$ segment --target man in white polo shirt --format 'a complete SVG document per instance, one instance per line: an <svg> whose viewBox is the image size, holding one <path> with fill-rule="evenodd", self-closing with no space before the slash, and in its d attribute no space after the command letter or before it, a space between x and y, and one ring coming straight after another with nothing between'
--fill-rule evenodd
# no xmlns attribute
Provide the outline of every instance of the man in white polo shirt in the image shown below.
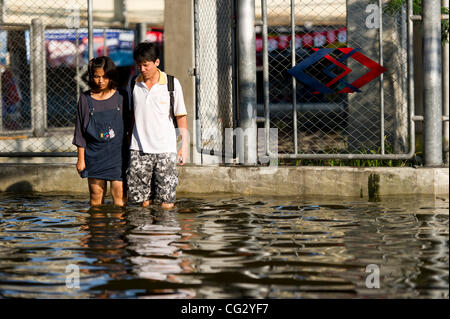
<svg viewBox="0 0 450 319"><path fill-rule="evenodd" d="M176 188L178 183L177 164L184 165L189 152L186 112L181 85L178 80L174 78L174 113L179 131L182 138L182 148L177 153L177 141L176 132L170 109L170 96L168 88L168 75L158 69L160 52L158 47L152 43L142 42L135 49L133 55L140 74L136 79L134 88L130 82L128 89L131 101L130 105L134 120L132 128L130 151L130 161L127 173L128 201L138 203L145 207L151 204L153 200L160 202L162 207L169 209L173 207L176 199Z"/></svg>

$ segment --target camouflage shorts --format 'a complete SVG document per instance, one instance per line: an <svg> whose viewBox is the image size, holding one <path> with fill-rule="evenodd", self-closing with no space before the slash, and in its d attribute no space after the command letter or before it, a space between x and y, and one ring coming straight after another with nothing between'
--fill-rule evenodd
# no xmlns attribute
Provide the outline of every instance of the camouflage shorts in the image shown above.
<svg viewBox="0 0 450 319"><path fill-rule="evenodd" d="M174 203L176 199L176 189L178 182L178 175L176 167L176 153L149 154L134 150L131 150L129 167L127 171L128 200L133 203L141 203L148 200L154 200L165 203Z"/></svg>

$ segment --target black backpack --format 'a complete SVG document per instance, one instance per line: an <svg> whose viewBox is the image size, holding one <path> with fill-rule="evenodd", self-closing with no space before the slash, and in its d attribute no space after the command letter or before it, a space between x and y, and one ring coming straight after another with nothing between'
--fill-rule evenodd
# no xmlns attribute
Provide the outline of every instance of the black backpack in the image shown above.
<svg viewBox="0 0 450 319"><path fill-rule="evenodd" d="M178 126L175 115L174 110L174 93L173 95L174 89L174 76L170 75L167 75L168 85L168 89L170 96L170 115L172 119L175 129L179 127ZM135 86L138 75L136 75L132 77L130 84L130 95L131 107L134 108L133 94L134 86Z"/></svg>

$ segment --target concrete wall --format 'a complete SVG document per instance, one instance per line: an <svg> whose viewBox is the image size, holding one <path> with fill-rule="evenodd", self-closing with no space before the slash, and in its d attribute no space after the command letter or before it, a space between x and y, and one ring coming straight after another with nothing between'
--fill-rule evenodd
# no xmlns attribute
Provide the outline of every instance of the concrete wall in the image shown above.
<svg viewBox="0 0 450 319"><path fill-rule="evenodd" d="M311 195L367 198L371 196L409 195L414 194L437 195L449 195L449 168L362 168L342 167L336 168L326 167L241 167L193 166L178 167L179 179L178 193L187 196L194 194L214 194L227 193L247 195L301 196ZM30 191L39 192L88 193L87 182L79 177L73 164L0 164L0 192L11 191L19 192Z"/></svg>

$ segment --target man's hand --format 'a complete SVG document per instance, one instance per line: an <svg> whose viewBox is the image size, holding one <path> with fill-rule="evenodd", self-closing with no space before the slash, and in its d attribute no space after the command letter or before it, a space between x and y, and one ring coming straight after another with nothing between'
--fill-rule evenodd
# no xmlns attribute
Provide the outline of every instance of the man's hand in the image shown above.
<svg viewBox="0 0 450 319"><path fill-rule="evenodd" d="M182 115L184 116L178 116L176 117L178 128L179 131L182 139L182 145L180 149L177 154L177 163L180 165L184 165L189 159L189 133L187 125L187 119L186 115Z"/></svg>
<svg viewBox="0 0 450 319"><path fill-rule="evenodd" d="M177 155L177 164L181 165L182 167L186 162L186 160L188 155L186 150L183 150L186 148L182 146L178 152Z"/></svg>

